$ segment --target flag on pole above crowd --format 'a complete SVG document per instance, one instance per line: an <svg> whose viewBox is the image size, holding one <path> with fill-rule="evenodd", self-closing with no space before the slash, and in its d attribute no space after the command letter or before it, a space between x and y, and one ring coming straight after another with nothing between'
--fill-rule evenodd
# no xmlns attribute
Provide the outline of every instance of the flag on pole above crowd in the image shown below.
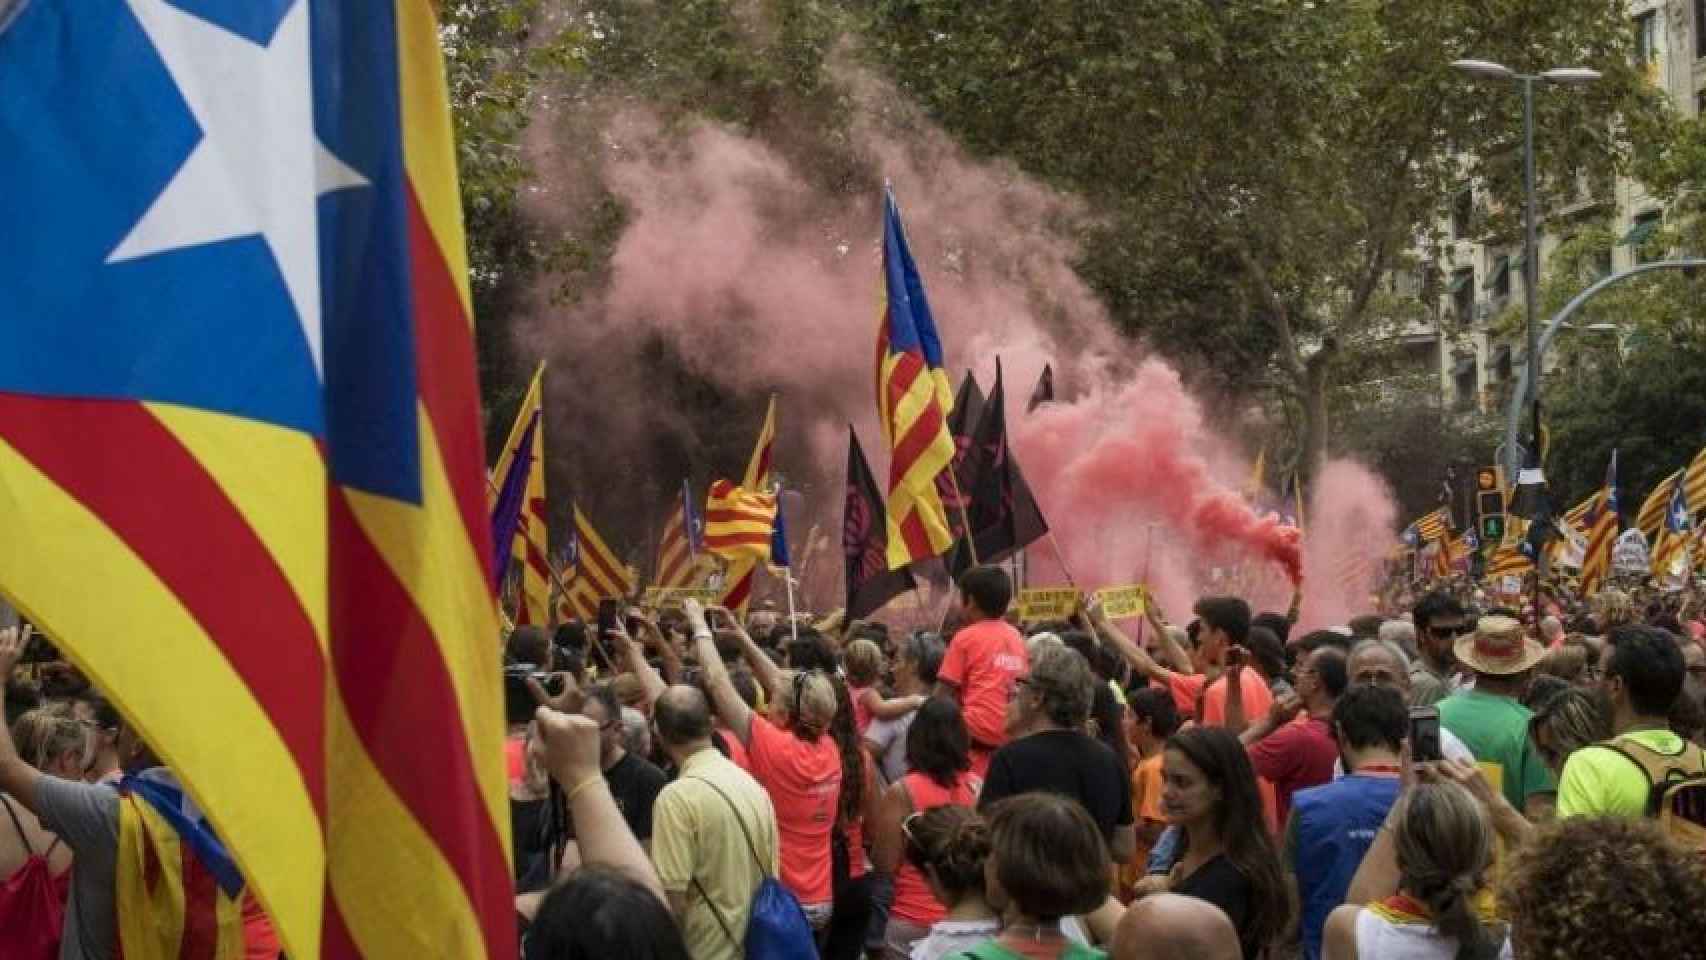
<svg viewBox="0 0 1706 960"><path fill-rule="evenodd" d="M782 576L788 576L792 564L787 535L784 513L778 501L774 516L770 541L768 562L771 567L781 572Z"/></svg>
<svg viewBox="0 0 1706 960"><path fill-rule="evenodd" d="M520 569L520 589L515 609L515 624L545 625L549 620L552 573L549 564L543 443L542 396L543 362L535 372L492 474L500 498L493 511L494 551L497 557L494 581L501 586L512 564Z"/></svg>
<svg viewBox="0 0 1706 960"><path fill-rule="evenodd" d="M1449 508L1442 506L1422 516L1412 523L1403 533L1403 541L1413 549L1418 549L1427 544L1446 540L1450 534L1450 519Z"/></svg>
<svg viewBox="0 0 1706 960"><path fill-rule="evenodd" d="M1586 520L1589 532L1580 581L1581 592L1584 597L1596 594L1611 570L1613 548L1620 530L1616 472L1618 452L1613 449L1605 481Z"/></svg>
<svg viewBox="0 0 1706 960"><path fill-rule="evenodd" d="M44 0L12 5L0 34L0 128L25 137L0 159L0 367L0 591L51 637L169 763L258 892L292 957L513 956L516 951L492 564L494 559L455 149L433 4L185 3L133 0L127 9ZM185 951L206 948L185 925Z"/></svg>
<svg viewBox="0 0 1706 960"><path fill-rule="evenodd" d="M1668 576L1682 567L1691 539L1692 522L1686 501L1686 488L1684 483L1678 482L1671 485L1672 493L1652 554L1652 571L1655 576Z"/></svg>
<svg viewBox="0 0 1706 960"><path fill-rule="evenodd" d="M631 595L636 588L636 578L633 571L611 550L603 536L595 529L587 515L577 503L573 510L575 523L573 576L566 580L567 593L565 602L572 615L588 623L595 619L600 601L607 598L622 598Z"/></svg>
<svg viewBox="0 0 1706 960"><path fill-rule="evenodd" d="M1692 460L1685 473L1686 503L1691 514L1698 514L1706 510L1706 448L1703 448Z"/></svg>
<svg viewBox="0 0 1706 960"><path fill-rule="evenodd" d="M724 479L713 484L707 501L705 543L707 551L730 560L723 586L723 606L738 614L744 613L751 598L758 564L763 558L763 550L753 548L751 535L756 533L755 524L765 522L763 536L767 542L775 510L772 467L777 411L775 394L769 398L766 414L740 486L735 487ZM761 521L761 515L767 511L770 519Z"/></svg>
<svg viewBox="0 0 1706 960"><path fill-rule="evenodd" d="M1054 377L1051 364L1045 361L1045 366L1035 386L1028 402L1026 412L1032 413L1040 406L1055 401L1055 394Z"/></svg>
<svg viewBox="0 0 1706 960"><path fill-rule="evenodd" d="M1049 530L1007 439L1004 407L1004 390L1001 364L998 357L996 379L964 463L971 486L967 492L967 516L971 531L970 538L957 541L949 561L949 570L956 578L975 563L998 563L1046 534Z"/></svg>
<svg viewBox="0 0 1706 960"><path fill-rule="evenodd" d="M949 432L955 444L955 452L952 464L938 474L935 481L938 495L943 503L951 533L956 540L963 536L965 511L973 480L967 473L966 458L972 443L972 434L976 430L984 404L982 392L972 372L967 370L947 422Z"/></svg>
<svg viewBox="0 0 1706 960"><path fill-rule="evenodd" d="M946 425L954 400L943 364L943 351L921 278L909 249L892 189L884 187L883 262L884 300L876 350L876 387L879 418L891 456L887 490L888 562L894 569L946 552L954 542L936 482L939 474L952 465L956 447Z"/></svg>
<svg viewBox="0 0 1706 960"><path fill-rule="evenodd" d="M853 428L849 425L849 446L843 531L842 535L846 586L845 616L848 621L867 617L896 596L916 587L910 568L889 569L886 539L888 530L882 496L861 449Z"/></svg>
<svg viewBox="0 0 1706 960"><path fill-rule="evenodd" d="M689 481L684 478L681 490L671 502L663 533L660 539L655 577L655 584L662 587L685 587L694 585L704 566L701 559L703 528L699 512L695 509Z"/></svg>
<svg viewBox="0 0 1706 960"><path fill-rule="evenodd" d="M1651 543L1656 543L1666 522L1667 512L1672 499L1673 490L1682 488L1684 470L1678 469L1659 482L1643 502L1637 515L1635 525Z"/></svg>

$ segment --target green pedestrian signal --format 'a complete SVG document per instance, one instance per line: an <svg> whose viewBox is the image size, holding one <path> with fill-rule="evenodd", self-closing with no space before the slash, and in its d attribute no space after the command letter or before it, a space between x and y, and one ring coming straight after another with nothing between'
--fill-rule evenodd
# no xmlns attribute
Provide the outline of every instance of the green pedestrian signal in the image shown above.
<svg viewBox="0 0 1706 960"><path fill-rule="evenodd" d="M1504 540L1506 519L1503 514L1485 514L1480 519L1480 535L1482 544L1496 544Z"/></svg>

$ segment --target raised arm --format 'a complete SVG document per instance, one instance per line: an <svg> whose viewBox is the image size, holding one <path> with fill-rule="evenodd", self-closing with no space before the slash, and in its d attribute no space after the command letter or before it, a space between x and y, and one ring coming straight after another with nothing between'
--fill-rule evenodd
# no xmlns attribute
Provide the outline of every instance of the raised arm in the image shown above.
<svg viewBox="0 0 1706 960"><path fill-rule="evenodd" d="M666 688L664 680L651 665L645 656L645 646L627 635L625 625L618 622L616 631L627 668L633 672L640 681L648 708L661 696ZM642 634L655 638L659 634L656 625L637 609L629 609L628 617L636 619L641 623ZM659 648L668 644L658 643Z"/></svg>
<svg viewBox="0 0 1706 960"><path fill-rule="evenodd" d="M14 798L33 813L37 813L35 801L35 784L43 775L19 756L8 724L0 724L0 791ZM30 638L30 628L13 627L0 631L0 710L5 706L5 682L9 680Z"/></svg>
<svg viewBox="0 0 1706 960"><path fill-rule="evenodd" d="M754 675L769 697L779 696L783 682L783 672L756 643L748 632L725 607L713 607L712 610L720 611L725 621L735 633L739 641L743 655Z"/></svg>
<svg viewBox="0 0 1706 960"><path fill-rule="evenodd" d="M1166 683L1173 672L1160 664L1119 629L1106 614L1099 602L1089 598L1083 603L1091 624L1098 636L1113 647L1139 672L1158 683Z"/></svg>
<svg viewBox="0 0 1706 960"><path fill-rule="evenodd" d="M864 690L862 698L874 719L891 720L905 716L922 706L927 698L919 695L885 698L874 688Z"/></svg>
<svg viewBox="0 0 1706 960"><path fill-rule="evenodd" d="M705 619L704 611L697 600L689 598L684 601L683 609L692 632L695 652L700 662L705 688L713 706L744 746L750 743L752 711L734 688L727 669L717 649L713 635Z"/></svg>
<svg viewBox="0 0 1706 960"><path fill-rule="evenodd" d="M600 735L598 725L585 717L541 708L536 715L548 769L562 788L574 821L582 864L599 864L616 868L644 884L662 902L667 902L661 883L646 852L630 830L611 792L600 766Z"/></svg>

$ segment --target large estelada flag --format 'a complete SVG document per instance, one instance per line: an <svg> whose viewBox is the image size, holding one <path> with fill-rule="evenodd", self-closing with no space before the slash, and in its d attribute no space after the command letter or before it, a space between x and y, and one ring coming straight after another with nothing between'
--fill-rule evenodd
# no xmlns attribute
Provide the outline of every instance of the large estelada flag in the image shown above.
<svg viewBox="0 0 1706 960"><path fill-rule="evenodd" d="M909 568L889 569L886 539L888 531L881 494L858 442L856 434L850 425L843 535L846 591L845 616L848 621L867 617L900 593L916 588Z"/></svg>
<svg viewBox="0 0 1706 960"><path fill-rule="evenodd" d="M1686 504L1691 514L1706 511L1706 448L1703 448L1691 461L1685 472Z"/></svg>
<svg viewBox="0 0 1706 960"><path fill-rule="evenodd" d="M1592 596L1602 586L1611 569L1613 548L1621 529L1616 475L1617 453L1614 448L1608 467L1605 481L1586 519L1588 533L1580 580L1580 588L1583 596Z"/></svg>
<svg viewBox="0 0 1706 960"><path fill-rule="evenodd" d="M1692 527L1691 516L1686 503L1686 493L1684 483L1672 484L1672 493L1661 528L1660 534L1654 546L1651 559L1651 569L1655 576L1664 577L1688 566L1682 562L1692 542Z"/></svg>
<svg viewBox="0 0 1706 960"><path fill-rule="evenodd" d="M943 351L921 278L911 255L892 190L885 189L883 243L884 302L876 350L876 382L879 419L891 456L887 488L888 558L892 569L947 552L954 540L937 487L937 478L955 459L955 443L946 423L955 399L943 365Z"/></svg>
<svg viewBox="0 0 1706 960"><path fill-rule="evenodd" d="M708 497L705 518L705 543L708 551L729 558L723 586L723 606L737 613L744 612L751 598L759 562L767 555L764 550L723 550L730 543L723 535L728 530L716 528L718 519L732 519L736 513L748 513L743 522L752 522L751 512L765 508L761 497L772 492L773 478L772 464L776 427L776 398L773 394L768 401L766 414L740 485L735 491L760 498L734 502L726 496L717 502L719 491L727 494L732 486L725 481L714 482ZM772 495L769 506L773 518L775 501ZM766 527L763 535L768 538L770 529Z"/></svg>
<svg viewBox="0 0 1706 960"><path fill-rule="evenodd" d="M520 587L515 610L515 622L519 625L543 625L549 622L552 573L549 559L544 468L542 387L544 366L541 362L526 392L504 447L491 473L499 497L494 509L493 529L499 570L495 579L500 584L511 565L520 570Z"/></svg>
<svg viewBox="0 0 1706 960"><path fill-rule="evenodd" d="M111 697L181 779L260 895L293 957L513 957L515 937L491 546L475 355L454 147L434 6L425 0L391 3L31 0L0 21L0 270L0 587Z"/></svg>
<svg viewBox="0 0 1706 960"><path fill-rule="evenodd" d="M575 529L572 552L572 575L567 578L564 605L571 614L589 623L596 617L599 603L602 599L629 597L637 586L635 574L611 549L578 504L574 508Z"/></svg>
<svg viewBox="0 0 1706 960"><path fill-rule="evenodd" d="M956 578L975 563L998 563L1046 534L1049 530L1007 439L1003 375L998 357L996 382L986 403L963 466L971 481L966 512L972 535L958 541L949 559L949 569Z"/></svg>

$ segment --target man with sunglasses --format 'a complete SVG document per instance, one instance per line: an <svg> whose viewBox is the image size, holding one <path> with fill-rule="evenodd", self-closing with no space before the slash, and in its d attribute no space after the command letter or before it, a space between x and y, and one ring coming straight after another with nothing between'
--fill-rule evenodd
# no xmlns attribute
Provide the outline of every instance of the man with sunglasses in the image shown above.
<svg viewBox="0 0 1706 960"><path fill-rule="evenodd" d="M1419 656L1412 662L1410 670L1410 706L1432 706L1450 694L1458 685L1455 680L1456 659L1454 649L1458 638L1474 632L1474 624L1462 605L1455 597L1445 591L1434 591L1421 598L1413 609L1412 618L1416 632Z"/></svg>

